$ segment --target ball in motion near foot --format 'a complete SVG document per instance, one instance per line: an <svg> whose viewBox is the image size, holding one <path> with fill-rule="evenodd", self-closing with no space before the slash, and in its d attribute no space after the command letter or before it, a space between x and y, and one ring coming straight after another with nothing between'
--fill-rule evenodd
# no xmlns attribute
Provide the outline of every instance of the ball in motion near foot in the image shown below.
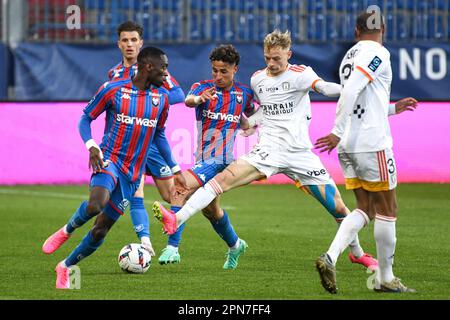
<svg viewBox="0 0 450 320"><path fill-rule="evenodd" d="M118 256L118 261L120 268L124 271L131 273L139 273L137 274L145 273L149 268L151 264L151 255L141 244L133 243L127 245L122 248Z"/></svg>

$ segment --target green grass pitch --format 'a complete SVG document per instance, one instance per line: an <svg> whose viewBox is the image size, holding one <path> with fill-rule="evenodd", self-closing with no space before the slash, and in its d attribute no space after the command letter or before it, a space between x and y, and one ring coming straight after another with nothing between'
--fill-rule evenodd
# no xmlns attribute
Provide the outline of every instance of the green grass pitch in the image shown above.
<svg viewBox="0 0 450 320"><path fill-rule="evenodd" d="M399 217L397 224L397 244L394 271L407 285L417 289L418 295L376 294L367 288L366 281L371 276L361 265L352 265L347 258L347 250L341 257L337 264L338 295L329 295L320 285L314 266L315 259L327 249L336 231L336 223L316 200L290 185L251 185L230 192L222 197L222 201L239 236L247 241L249 249L241 258L237 270L222 270L226 245L215 233L207 220L199 213L187 223L180 249L182 264L161 266L157 262L157 258L166 241L159 224L151 217L151 232L153 245L157 253L148 272L142 275L133 275L122 272L117 263L118 252L126 243L137 242L128 213L117 222L99 250L79 264L81 271L81 290L55 290L54 266L69 254L91 227L92 221L76 231L73 237L50 257L42 253L41 246L47 237L65 223L88 193L87 186L40 186L0 187L0 237L1 241L0 264L0 299L194 299L275 299L280 300L321 299L450 299L450 185L403 184L398 187ZM360 232L360 242L367 252L375 253L372 224ZM146 189L146 207L150 210L152 201L159 198L154 188L149 185ZM340 188L348 207L355 206L353 194Z"/></svg>

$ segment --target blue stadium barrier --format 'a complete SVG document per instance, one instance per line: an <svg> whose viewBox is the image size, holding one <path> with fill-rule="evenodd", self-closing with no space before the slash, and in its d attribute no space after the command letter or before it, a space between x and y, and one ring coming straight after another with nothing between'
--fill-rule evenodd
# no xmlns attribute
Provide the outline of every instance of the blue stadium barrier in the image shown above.
<svg viewBox="0 0 450 320"><path fill-rule="evenodd" d="M15 99L22 100L89 100L96 90L106 79L106 72L121 59L120 52L115 45L100 46L53 44L39 44L23 43L13 50L15 70ZM450 99L450 54L450 44L435 44L424 42L418 42L414 44L385 44L391 53L393 72L392 99L413 95L421 100ZM201 45L159 45L169 56L169 69L186 92L194 82L212 77L209 59L209 54L215 44L203 44ZM314 43L312 44L292 45L293 55L290 63L311 65L322 78L330 81L339 82L337 67L350 44ZM249 85L251 75L256 71L265 67L263 52L261 44L235 44L241 55L241 60L237 80ZM401 48L413 59L413 50L420 49L420 76L418 80L413 77L411 71L407 68L406 79L400 79L399 54ZM437 51L446 55L446 67L444 76L438 79L429 78L430 69L435 75L445 67L438 60ZM431 62L425 56L430 52L435 52L430 67L425 64ZM323 96L313 94L313 100L324 100Z"/></svg>

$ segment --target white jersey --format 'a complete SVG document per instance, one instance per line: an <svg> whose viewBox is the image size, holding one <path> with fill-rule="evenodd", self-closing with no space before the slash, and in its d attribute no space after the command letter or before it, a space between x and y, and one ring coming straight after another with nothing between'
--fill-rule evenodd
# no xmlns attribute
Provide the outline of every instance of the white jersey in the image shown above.
<svg viewBox="0 0 450 320"><path fill-rule="evenodd" d="M313 148L309 136L309 126L311 118L311 106L309 96L309 91L313 89L316 82L319 78L312 68L302 65L288 65L288 69L278 76L267 76L267 69L260 70L253 75L251 79L251 87L254 93L255 100L259 102L263 112L261 123L259 145L270 146L283 150L294 151Z"/></svg>
<svg viewBox="0 0 450 320"><path fill-rule="evenodd" d="M382 150L392 148L392 139L388 119L388 114L392 77L392 71L389 51L380 44L374 41L360 41L348 51L343 59L339 69L341 84L344 88L347 81L353 72L362 72L370 81L360 94L354 105L353 111L346 122L345 129L338 147L338 153L344 153L373 152Z"/></svg>

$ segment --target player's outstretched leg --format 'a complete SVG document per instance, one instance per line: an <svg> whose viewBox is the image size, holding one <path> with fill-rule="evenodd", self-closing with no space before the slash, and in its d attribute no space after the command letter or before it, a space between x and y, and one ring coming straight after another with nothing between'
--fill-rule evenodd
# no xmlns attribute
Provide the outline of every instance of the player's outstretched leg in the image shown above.
<svg viewBox="0 0 450 320"><path fill-rule="evenodd" d="M337 294L336 277L336 269L331 260L329 256L325 253L320 256L316 261L316 268L319 274L321 281L321 283L325 290L333 294Z"/></svg>
<svg viewBox="0 0 450 320"><path fill-rule="evenodd" d="M47 238L42 247L42 251L46 254L50 254L54 252L60 247L69 239L70 235L66 230L66 226L64 226L54 233L49 237Z"/></svg>
<svg viewBox="0 0 450 320"><path fill-rule="evenodd" d="M42 247L43 252L47 254L51 254L61 247L69 238L75 229L83 225L94 216L87 213L88 201L84 201L71 217L66 225L65 225L57 231L47 238Z"/></svg>

